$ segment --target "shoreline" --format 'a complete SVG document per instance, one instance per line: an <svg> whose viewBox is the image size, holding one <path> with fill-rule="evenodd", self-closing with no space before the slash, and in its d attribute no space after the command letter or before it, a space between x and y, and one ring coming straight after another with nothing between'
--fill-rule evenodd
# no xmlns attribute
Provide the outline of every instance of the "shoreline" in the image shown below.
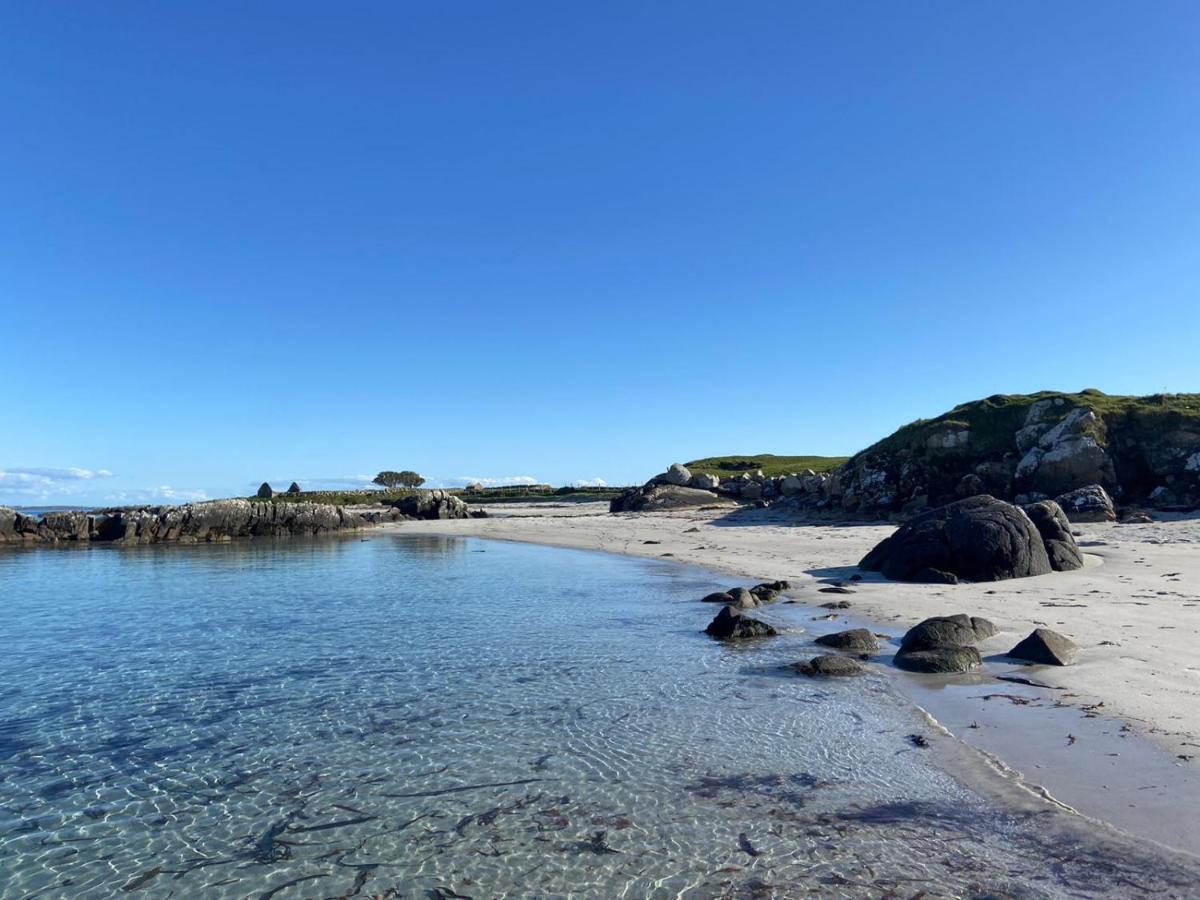
<svg viewBox="0 0 1200 900"><path fill-rule="evenodd" d="M952 677L911 675L890 665L891 643L871 661L923 715L998 772L1014 775L1020 787L1090 819L1190 856L1200 855L1200 838L1173 827L1179 810L1200 802L1200 769L1178 756L1200 755L1200 702L1189 681L1199 673L1186 665L1191 629L1178 628L1170 641L1154 644L1155 654L1138 654L1131 672L1120 671L1128 650L1120 641L1144 640L1173 610L1131 605L1166 580L1200 572L1200 560L1192 561L1200 535L1200 522L1158 522L1141 526L1082 525L1081 546L1092 558L1084 570L1002 582L955 586L895 584L865 572L852 597L820 593L823 580L848 577L863 554L896 526L796 523L769 510L744 510L728 516L704 510L610 515L596 504L554 508L515 508L486 519L411 522L382 526L382 530L527 542L675 562L754 581L785 578L793 582L787 602L759 608L755 614L814 635L857 626L896 636L925 617L962 612L994 619L1002 633L980 644L986 665L980 674ZM1081 646L1081 662L1069 668L1025 666L997 658L1038 624L1064 631ZM1155 668L1181 662L1178 677L1165 684ZM849 598L851 609L825 612L820 603ZM1113 645L1101 644L1095 635L1106 629L1120 630ZM996 675L1029 678L1037 687L997 680ZM1084 601L1116 595L1106 609ZM1175 590L1196 605L1195 619L1200 624L1200 598ZM1115 621L1132 610L1134 623Z"/></svg>

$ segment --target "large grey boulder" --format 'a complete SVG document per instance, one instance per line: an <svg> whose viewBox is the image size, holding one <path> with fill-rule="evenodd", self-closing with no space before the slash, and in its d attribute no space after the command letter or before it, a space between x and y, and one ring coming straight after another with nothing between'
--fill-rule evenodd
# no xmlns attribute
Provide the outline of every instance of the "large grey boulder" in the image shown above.
<svg viewBox="0 0 1200 900"><path fill-rule="evenodd" d="M734 587L728 592L731 598L730 605L738 609L748 609L753 608L759 605L758 597L748 589L740 587Z"/></svg>
<svg viewBox="0 0 1200 900"><path fill-rule="evenodd" d="M692 475L687 486L704 490L714 491L720 486L720 480L718 476L706 473L697 473Z"/></svg>
<svg viewBox="0 0 1200 900"><path fill-rule="evenodd" d="M665 473L655 477L654 481L658 483L665 484L683 486L688 485L692 477L691 473L686 467L681 464L676 463L671 465Z"/></svg>
<svg viewBox="0 0 1200 900"><path fill-rule="evenodd" d="M906 523L867 554L859 564L861 568L880 572L891 580L935 582L957 579L976 582L1035 576L1050 573L1052 569L1043 540L1031 520L1020 508L986 494L961 500L923 513Z"/></svg>
<svg viewBox="0 0 1200 900"><path fill-rule="evenodd" d="M18 513L14 509L7 507L0 507L0 543L13 542L21 541L20 533L16 526Z"/></svg>
<svg viewBox="0 0 1200 900"><path fill-rule="evenodd" d="M1101 484L1091 484L1060 495L1055 501L1063 511L1070 522L1091 523L1116 521L1116 512L1114 504L1110 496Z"/></svg>
<svg viewBox="0 0 1200 900"><path fill-rule="evenodd" d="M777 631L769 624L742 614L741 610L729 606L722 608L715 618L705 629L705 633L716 639L727 640L735 640L777 635Z"/></svg>
<svg viewBox="0 0 1200 900"><path fill-rule="evenodd" d="M1074 664L1078 650L1077 646L1069 639L1057 632L1044 628L1037 628L1007 654L1011 657L1041 664L1065 666Z"/></svg>
<svg viewBox="0 0 1200 900"><path fill-rule="evenodd" d="M651 484L643 487L628 489L610 501L610 512L664 511L705 506L735 506L734 502L709 491L674 485Z"/></svg>
<svg viewBox="0 0 1200 900"><path fill-rule="evenodd" d="M1098 439L1102 425L1094 410L1086 407L1075 407L1061 420L1040 436L1036 444L1027 451L1018 464L1015 473L1017 482L1023 489L1039 491L1052 496L1081 486L1095 483L1113 486L1117 484L1113 462Z"/></svg>
<svg viewBox="0 0 1200 900"><path fill-rule="evenodd" d="M1070 524L1061 507L1055 501L1043 500L1022 507L1043 539L1051 566L1056 571L1065 571L1083 568L1083 556L1071 531Z"/></svg>

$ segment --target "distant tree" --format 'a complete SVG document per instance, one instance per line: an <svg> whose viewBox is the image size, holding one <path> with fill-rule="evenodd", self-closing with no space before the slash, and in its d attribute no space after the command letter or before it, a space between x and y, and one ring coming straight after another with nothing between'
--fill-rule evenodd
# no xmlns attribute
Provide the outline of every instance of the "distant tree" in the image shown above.
<svg viewBox="0 0 1200 900"><path fill-rule="evenodd" d="M297 482L293 482L287 490L287 493L292 494L297 494L301 493L301 489Z"/></svg>
<svg viewBox="0 0 1200 900"><path fill-rule="evenodd" d="M273 497L274 492L268 482L263 482L257 492L257 497L261 499L269 499Z"/></svg>
<svg viewBox="0 0 1200 900"><path fill-rule="evenodd" d="M373 483L389 489L393 489L400 486L408 488L415 488L424 483L425 479L417 473L409 470L399 472L387 470L381 472L373 479Z"/></svg>
<svg viewBox="0 0 1200 900"><path fill-rule="evenodd" d="M408 488L415 488L420 486L425 483L425 479L419 474L410 470L404 470L399 473L400 481L401 485Z"/></svg>
<svg viewBox="0 0 1200 900"><path fill-rule="evenodd" d="M386 470L377 474L372 483L388 489L393 489L401 484L401 472Z"/></svg>

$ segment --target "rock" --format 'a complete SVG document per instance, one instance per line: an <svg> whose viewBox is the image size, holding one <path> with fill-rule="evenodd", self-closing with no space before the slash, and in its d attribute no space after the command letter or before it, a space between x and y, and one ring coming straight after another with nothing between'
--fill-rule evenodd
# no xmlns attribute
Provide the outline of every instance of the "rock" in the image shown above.
<svg viewBox="0 0 1200 900"><path fill-rule="evenodd" d="M971 497L985 493L985 488L983 480L978 474L972 473L964 476L956 487L956 493L958 497L963 498Z"/></svg>
<svg viewBox="0 0 1200 900"><path fill-rule="evenodd" d="M741 587L737 587L732 589L728 592L732 600L730 605L739 609L748 609L753 608L759 605L758 598L750 591Z"/></svg>
<svg viewBox="0 0 1200 900"><path fill-rule="evenodd" d="M844 600L840 601L831 602L820 604L820 608L832 610L851 608L852 605L850 601Z"/></svg>
<svg viewBox="0 0 1200 900"><path fill-rule="evenodd" d="M874 651L879 649L880 645L874 634L867 629L859 628L820 636L815 639L815 643L840 650L861 651Z"/></svg>
<svg viewBox="0 0 1200 900"><path fill-rule="evenodd" d="M1052 630L1038 627L1007 654L1011 657L1039 664L1065 666L1074 664L1079 649L1071 640Z"/></svg>
<svg viewBox="0 0 1200 900"><path fill-rule="evenodd" d="M924 620L907 632L901 642L901 652L967 647L998 633L995 625L986 619L959 614L957 615L933 617Z"/></svg>
<svg viewBox="0 0 1200 900"><path fill-rule="evenodd" d="M259 499L269 499L273 497L274 492L269 483L265 482L260 485L260 487L255 495Z"/></svg>
<svg viewBox="0 0 1200 900"><path fill-rule="evenodd" d="M670 466L666 472L656 477L654 481L663 484L681 486L687 486L691 480L692 476L689 470L681 464L675 463Z"/></svg>
<svg viewBox="0 0 1200 900"><path fill-rule="evenodd" d="M787 582L775 582L759 584L749 589L751 593L755 596L760 604L764 604L774 602L780 598L782 590L776 585Z"/></svg>
<svg viewBox="0 0 1200 900"><path fill-rule="evenodd" d="M834 585L825 587L819 589L819 592L824 593L851 594L858 593L854 590L842 585Z"/></svg>
<svg viewBox="0 0 1200 900"><path fill-rule="evenodd" d="M804 481L799 477L795 475L787 475L780 481L780 491L783 496L791 496L803 493L805 490Z"/></svg>
<svg viewBox="0 0 1200 900"><path fill-rule="evenodd" d="M1123 524L1148 524L1154 521L1153 517L1149 514L1143 511L1129 511L1119 520Z"/></svg>
<svg viewBox="0 0 1200 900"><path fill-rule="evenodd" d="M301 489L297 482L292 482L287 491L288 494L297 494L301 493Z"/></svg>
<svg viewBox="0 0 1200 900"><path fill-rule="evenodd" d="M21 541L20 533L17 527L17 521L18 513L12 508L0 506L0 543L8 543Z"/></svg>
<svg viewBox="0 0 1200 900"><path fill-rule="evenodd" d="M787 580L782 579L771 582L766 582L758 584L750 589L752 592L767 591L783 592L791 589L791 583Z"/></svg>
<svg viewBox="0 0 1200 900"><path fill-rule="evenodd" d="M733 598L728 592L714 592L702 598L701 602L714 603L720 603L726 605L734 603Z"/></svg>
<svg viewBox="0 0 1200 900"><path fill-rule="evenodd" d="M777 635L777 631L769 624L743 615L741 611L731 606L724 606L704 632L715 639L733 640Z"/></svg>
<svg viewBox="0 0 1200 900"><path fill-rule="evenodd" d="M891 580L916 581L930 570L953 575L967 581L991 581L1047 574L1052 570L1042 538L1030 519L1021 509L987 494L961 500L923 513L904 525L874 548L859 564L863 569L879 571Z"/></svg>
<svg viewBox="0 0 1200 900"><path fill-rule="evenodd" d="M1083 568L1083 556L1070 529L1070 525L1064 512L1055 501L1043 500L1025 506L1024 510L1037 529L1043 540L1051 566L1056 571L1065 571Z"/></svg>
<svg viewBox="0 0 1200 900"><path fill-rule="evenodd" d="M709 491L675 485L651 484L638 488L630 488L610 501L610 512L648 512L707 506L717 506L734 507L734 502Z"/></svg>
<svg viewBox="0 0 1200 900"><path fill-rule="evenodd" d="M910 651L898 653L894 659L895 664L900 668L913 672L936 674L947 674L964 673L976 670L981 666L982 660L978 651L972 647L952 647Z"/></svg>
<svg viewBox="0 0 1200 900"><path fill-rule="evenodd" d="M1040 437L1036 446L1029 449L1018 463L1015 474L1018 483L1051 495L1072 490L1080 486L1094 483L1116 485L1116 478L1113 464L1106 450L1099 442L1103 427L1094 410L1086 407L1076 407Z"/></svg>
<svg viewBox="0 0 1200 900"><path fill-rule="evenodd" d="M396 501L393 505L404 515L412 519L433 520L462 519L470 518L470 512L466 503L457 496L440 489L415 492Z"/></svg>
<svg viewBox="0 0 1200 900"><path fill-rule="evenodd" d="M741 488L740 495L744 500L757 500L763 498L763 483L751 480L744 483Z"/></svg>
<svg viewBox="0 0 1200 900"><path fill-rule="evenodd" d="M1055 501L1065 514L1069 521L1084 523L1111 522L1116 520L1115 507L1111 498L1102 485L1091 484L1060 495Z"/></svg>
<svg viewBox="0 0 1200 900"><path fill-rule="evenodd" d="M705 490L714 491L720 486L720 479L715 475L704 473L693 474L688 483L689 487Z"/></svg>
<svg viewBox="0 0 1200 900"><path fill-rule="evenodd" d="M790 667L802 674L812 677L844 677L857 676L865 674L865 667L858 661L845 656L831 655L819 655L809 661L794 664Z"/></svg>

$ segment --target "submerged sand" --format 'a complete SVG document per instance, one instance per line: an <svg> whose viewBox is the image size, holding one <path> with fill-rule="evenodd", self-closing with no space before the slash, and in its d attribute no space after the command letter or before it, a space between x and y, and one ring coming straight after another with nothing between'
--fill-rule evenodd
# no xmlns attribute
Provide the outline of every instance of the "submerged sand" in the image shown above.
<svg viewBox="0 0 1200 900"><path fill-rule="evenodd" d="M770 510L699 510L646 514L608 514L605 504L493 505L489 519L410 523L395 526L411 532L469 535L642 556L698 565L746 578L747 583L784 578L793 583L789 595L807 606L785 607L797 623L816 633L864 624L895 637L925 617L963 612L992 619L1002 632L979 646L987 662L985 675L951 680L957 690L944 690L938 679L903 676L911 696L966 742L992 753L1081 810L1192 852L1200 852L1200 842L1163 820L1164 813L1200 801L1200 661L1195 645L1200 628L1200 518L1138 524L1088 524L1075 527L1089 563L1083 570L1004 582L947 586L891 583L855 567L866 552L895 529L892 524L800 524ZM1068 668L1021 666L999 657L1039 625L1059 631L1080 645L1079 663ZM853 595L821 593L830 580L842 580L860 573ZM995 675L1025 676L1046 688L1011 685L996 680ZM846 598L851 609L830 614L814 607ZM1165 752L1127 740L1138 733L1148 736Z"/></svg>

